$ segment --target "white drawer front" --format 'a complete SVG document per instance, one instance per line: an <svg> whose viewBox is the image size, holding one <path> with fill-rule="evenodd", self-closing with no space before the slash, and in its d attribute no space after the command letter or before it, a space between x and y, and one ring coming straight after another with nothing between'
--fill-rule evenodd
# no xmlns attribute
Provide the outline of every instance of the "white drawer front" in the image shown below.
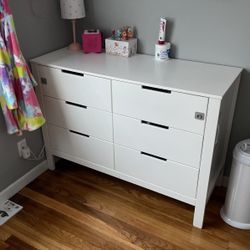
<svg viewBox="0 0 250 250"><path fill-rule="evenodd" d="M161 90L138 85L114 81L113 82L112 86L113 100L113 109L114 113L120 114L143 120L147 120L164 125L181 129L200 134L203 134L204 130L207 108L208 98L173 92L169 93L165 92L161 92ZM194 117L200 113L204 114L204 120L199 120Z"/></svg>
<svg viewBox="0 0 250 250"><path fill-rule="evenodd" d="M83 106L73 103L71 103L56 99L48 97L44 97L45 114L48 122L58 126L90 135L104 140L113 141L112 122L112 114L105 111L101 111L97 109Z"/></svg>
<svg viewBox="0 0 250 250"><path fill-rule="evenodd" d="M80 74L72 72L64 72L63 70L40 66L39 69L40 81L42 89L44 95L61 99L67 101L75 102L81 104L109 111L111 111L111 81L106 79Z"/></svg>
<svg viewBox="0 0 250 250"><path fill-rule="evenodd" d="M139 151L133 150L128 148L115 145L115 167L117 171L121 172L133 177L140 179L144 181L161 187L192 198L196 198L196 191L198 176L198 170L193 168L188 167L174 162L169 161L165 161L143 154Z"/></svg>
<svg viewBox="0 0 250 250"><path fill-rule="evenodd" d="M73 156L77 157L82 159L105 167L113 169L114 168L113 157L113 144L108 142L103 141L92 137L87 137L83 135L80 135L65 129L50 125L48 125L48 129L50 145L51 149Z"/></svg>
<svg viewBox="0 0 250 250"><path fill-rule="evenodd" d="M202 136L181 130L171 128L167 129L143 123L139 120L118 115L114 115L114 142L121 145L127 146L140 151L144 151L164 158L197 168L199 168L202 145Z"/></svg>

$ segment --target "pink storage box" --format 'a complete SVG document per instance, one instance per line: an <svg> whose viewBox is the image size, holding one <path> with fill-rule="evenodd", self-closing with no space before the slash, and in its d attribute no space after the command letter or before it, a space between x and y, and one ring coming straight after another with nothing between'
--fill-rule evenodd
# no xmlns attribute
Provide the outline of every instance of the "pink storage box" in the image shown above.
<svg viewBox="0 0 250 250"><path fill-rule="evenodd" d="M100 31L98 30L85 30L83 34L82 35L82 45L84 53L101 53L102 51L102 36Z"/></svg>

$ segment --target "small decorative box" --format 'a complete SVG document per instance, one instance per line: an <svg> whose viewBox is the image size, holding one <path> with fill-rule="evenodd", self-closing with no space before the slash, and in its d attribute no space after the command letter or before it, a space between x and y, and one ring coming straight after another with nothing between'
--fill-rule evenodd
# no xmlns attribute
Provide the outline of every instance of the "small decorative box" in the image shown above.
<svg viewBox="0 0 250 250"><path fill-rule="evenodd" d="M105 44L106 52L107 54L116 55L127 57L129 57L137 53L137 40L136 38L132 38L127 40L116 40L112 38L108 38L106 39L105 40Z"/></svg>
<svg viewBox="0 0 250 250"><path fill-rule="evenodd" d="M97 53L101 53L102 51L102 36L100 31L98 30L85 30L83 34L82 35L82 39L83 45L82 45L84 53L92 53L90 52Z"/></svg>

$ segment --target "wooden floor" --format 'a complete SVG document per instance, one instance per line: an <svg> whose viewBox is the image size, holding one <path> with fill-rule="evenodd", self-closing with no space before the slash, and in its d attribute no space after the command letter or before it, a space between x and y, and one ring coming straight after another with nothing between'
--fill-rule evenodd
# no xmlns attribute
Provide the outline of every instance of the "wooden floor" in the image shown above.
<svg viewBox="0 0 250 250"><path fill-rule="evenodd" d="M209 203L205 220L205 228L201 230L192 227L193 207L139 187L62 160L55 172L48 171L11 199L25 207L21 212L0 228L0 249L105 249L231 249L250 249L250 231L237 230L223 223L219 215L219 210L222 205L224 192L218 189Z"/></svg>

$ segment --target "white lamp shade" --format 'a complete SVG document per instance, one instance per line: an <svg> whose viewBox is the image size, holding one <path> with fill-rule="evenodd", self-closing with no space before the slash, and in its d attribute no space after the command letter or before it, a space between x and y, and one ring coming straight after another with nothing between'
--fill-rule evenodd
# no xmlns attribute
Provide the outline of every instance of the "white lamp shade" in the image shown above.
<svg viewBox="0 0 250 250"><path fill-rule="evenodd" d="M86 15L85 11L84 0L60 0L61 12L61 17L64 19L75 19L84 18Z"/></svg>

